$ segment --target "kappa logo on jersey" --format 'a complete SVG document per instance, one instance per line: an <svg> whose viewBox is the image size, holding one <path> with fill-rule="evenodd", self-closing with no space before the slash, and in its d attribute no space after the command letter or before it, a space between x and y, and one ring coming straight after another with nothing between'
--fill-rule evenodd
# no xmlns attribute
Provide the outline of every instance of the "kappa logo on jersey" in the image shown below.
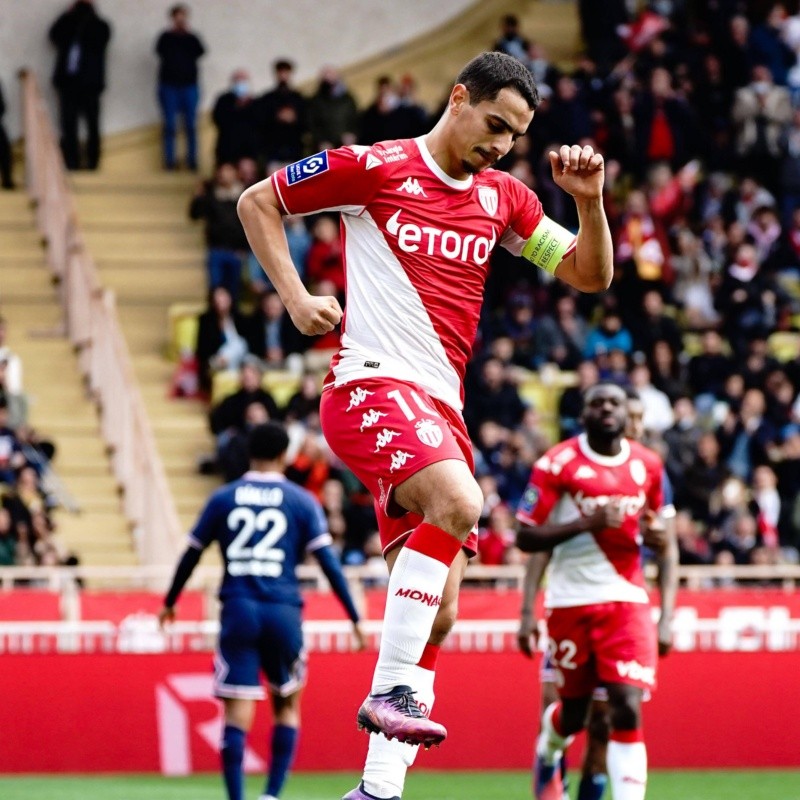
<svg viewBox="0 0 800 800"><path fill-rule="evenodd" d="M596 473L590 466L586 465L580 465L575 474L575 479L593 479L597 477Z"/></svg>
<svg viewBox="0 0 800 800"><path fill-rule="evenodd" d="M573 498L576 505L583 516L589 516L593 514L613 500L619 503L621 511L624 516L631 516L639 514L646 504L646 495L641 491L636 497L628 496L621 496L611 497L607 495L592 496L588 496L579 491Z"/></svg>
<svg viewBox="0 0 800 800"><path fill-rule="evenodd" d="M375 394L360 387L356 387L350 394L350 403L346 411L348 411L359 406L369 396Z"/></svg>
<svg viewBox="0 0 800 800"><path fill-rule="evenodd" d="M377 433L375 450L372 452L378 452L387 445L391 443L393 439L401 435L399 432L384 428L382 432Z"/></svg>
<svg viewBox="0 0 800 800"><path fill-rule="evenodd" d="M441 428L435 421L428 419L423 419L416 423L415 427L419 440L424 444L433 448L438 448L441 444L443 440L443 434Z"/></svg>
<svg viewBox="0 0 800 800"><path fill-rule="evenodd" d="M400 223L400 209L387 221L386 231L397 238L398 245L403 252L411 253L419 251L431 256L441 256L450 260L471 261L478 265L486 264L497 240L496 231L492 228L492 238L480 237L473 234L461 235L455 231L443 230L430 226L421 226L411 223Z"/></svg>
<svg viewBox="0 0 800 800"><path fill-rule="evenodd" d="M317 154L307 157L286 167L287 184L292 185L327 171L329 167L328 160L328 155L325 150Z"/></svg>
<svg viewBox="0 0 800 800"><path fill-rule="evenodd" d="M397 189L397 191L407 192L412 195L427 197L426 193L420 184L418 179L409 176Z"/></svg>
<svg viewBox="0 0 800 800"><path fill-rule="evenodd" d="M403 467L409 459L413 458L416 456L401 450L396 450L391 456L391 461L390 472L392 472Z"/></svg>
<svg viewBox="0 0 800 800"><path fill-rule="evenodd" d="M486 186L478 186L478 200L485 211L491 216L495 216L498 208L498 195L497 191L494 187Z"/></svg>
<svg viewBox="0 0 800 800"><path fill-rule="evenodd" d="M360 427L360 431L363 432L365 428L369 428L376 424L381 419L379 418L387 416L389 414L372 409L369 410L362 415L362 423Z"/></svg>
<svg viewBox="0 0 800 800"><path fill-rule="evenodd" d="M632 459L629 465L631 476L638 486L643 486L647 477L647 473L645 465L640 459Z"/></svg>

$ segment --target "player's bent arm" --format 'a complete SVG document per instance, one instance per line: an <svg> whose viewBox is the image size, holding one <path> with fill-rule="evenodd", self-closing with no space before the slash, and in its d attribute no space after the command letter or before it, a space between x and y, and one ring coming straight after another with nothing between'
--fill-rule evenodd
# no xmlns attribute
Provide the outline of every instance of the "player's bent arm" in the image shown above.
<svg viewBox="0 0 800 800"><path fill-rule="evenodd" d="M237 211L252 250L288 309L295 300L307 294L306 290L292 261L283 227L280 202L273 187L271 179L267 178L248 188L240 197L237 206Z"/></svg>
<svg viewBox="0 0 800 800"><path fill-rule="evenodd" d="M537 526L529 526L525 525L517 532L516 545L521 551L529 553L536 553L544 551L549 551L556 546L588 530L587 518L580 518L574 521L562 524L545 524Z"/></svg>
<svg viewBox="0 0 800 800"><path fill-rule="evenodd" d="M675 521L674 516L664 520L667 537L666 548L657 557L656 562L658 573L658 583L661 601L661 615L659 625L659 645L663 655L667 652L671 644L671 628L679 582L678 570L679 564L679 552L675 527Z"/></svg>
<svg viewBox="0 0 800 800"><path fill-rule="evenodd" d="M343 313L335 297L311 296L304 286L292 261L281 218L281 206L270 179L266 179L248 188L239 199L237 206L238 214L253 252L277 291L294 324L305 335L315 335L325 333L333 329L340 320Z"/></svg>
<svg viewBox="0 0 800 800"><path fill-rule="evenodd" d="M523 581L522 596L522 604L520 614L520 626L518 634L518 643L521 651L528 657L532 656L532 644L536 642L537 632L535 614L535 602L545 572L551 557L551 551L532 552L528 560Z"/></svg>
<svg viewBox="0 0 800 800"><path fill-rule="evenodd" d="M359 623L360 617L354 603L345 577L342 571L340 562L333 548L328 544L312 551L312 553L317 560L333 591L342 605L351 621L355 624Z"/></svg>
<svg viewBox="0 0 800 800"><path fill-rule="evenodd" d="M601 198L593 199L575 198L580 225L575 248L557 265L554 274L560 279L582 292L600 292L609 288L613 275L613 248L611 235Z"/></svg>
<svg viewBox="0 0 800 800"><path fill-rule="evenodd" d="M164 609L173 609L186 583L189 579L194 569L199 562L202 553L199 549L190 546L186 550L177 564L171 585L164 599Z"/></svg>

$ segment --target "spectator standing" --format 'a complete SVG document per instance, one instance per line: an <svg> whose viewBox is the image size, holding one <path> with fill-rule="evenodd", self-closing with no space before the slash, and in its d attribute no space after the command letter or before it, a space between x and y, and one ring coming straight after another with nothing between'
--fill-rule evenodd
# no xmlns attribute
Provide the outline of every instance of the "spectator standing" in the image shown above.
<svg viewBox="0 0 800 800"><path fill-rule="evenodd" d="M303 155L303 138L307 128L307 104L305 98L293 87L294 64L286 59L279 59L274 63L275 87L258 99L258 118L261 154L265 162L268 174L282 165L298 160Z"/></svg>
<svg viewBox="0 0 800 800"><path fill-rule="evenodd" d="M499 39L495 43L493 49L507 54L527 64L529 43L520 33L518 16L511 14L507 14L502 17L501 22L501 34Z"/></svg>
<svg viewBox="0 0 800 800"><path fill-rule="evenodd" d="M399 100L395 87L390 77L384 75L378 78L376 86L376 95L374 100L364 111L361 116L359 131L359 142L364 145L371 145L377 142L394 139L394 112L398 106Z"/></svg>
<svg viewBox="0 0 800 800"><path fill-rule="evenodd" d="M5 102L2 90L2 86L0 86L0 185L5 189L15 189L12 174L12 163L10 142L6 131L2 121L6 108Z"/></svg>
<svg viewBox="0 0 800 800"><path fill-rule="evenodd" d="M208 286L211 290L221 285L227 290L234 302L238 302L240 289L243 258L250 249L236 210L238 200L244 189L238 177L236 168L231 164L225 163L217 167L213 180L200 184L190 204L189 215L194 220L201 219L205 220L205 234L207 249Z"/></svg>
<svg viewBox="0 0 800 800"><path fill-rule="evenodd" d="M105 87L105 63L107 47L111 37L111 26L98 15L91 0L78 0L68 10L58 17L49 30L49 39L57 51L53 82L59 98L61 134L61 148L67 169L76 170L84 165L92 171L98 168L101 152L100 121L100 97ZM81 156L79 140L79 122L82 118L86 122L87 134L85 161Z"/></svg>
<svg viewBox="0 0 800 800"><path fill-rule="evenodd" d="M535 366L539 366L543 363L555 363L563 370L574 370L580 363L586 342L587 334L587 325L583 317L577 314L575 300L572 295L563 295L556 301L554 314L545 316L540 319L535 331Z"/></svg>
<svg viewBox="0 0 800 800"><path fill-rule="evenodd" d="M197 150L196 113L199 100L199 81L198 62L206 50L201 40L189 27L189 7L183 4L177 4L170 9L169 14L172 24L171 28L161 33L156 44L156 51L160 62L158 76L158 97L163 119L163 161L166 169L173 170L177 167L175 141L177 129L177 117L181 115L186 144L186 166L193 171L197 169Z"/></svg>
<svg viewBox="0 0 800 800"><path fill-rule="evenodd" d="M217 130L217 140L215 148L215 162L217 166L223 163L238 163L242 158L256 159L258 154L256 107L250 76L246 70L240 69L232 73L229 89L217 98L212 113L212 118Z"/></svg>
<svg viewBox="0 0 800 800"><path fill-rule="evenodd" d="M776 85L768 67L758 64L753 67L751 83L736 92L732 113L736 129L735 149L742 171L757 176L768 190L774 194L778 183L778 170L781 154L780 145L792 114L790 95L785 87Z"/></svg>
<svg viewBox="0 0 800 800"><path fill-rule="evenodd" d="M354 98L344 83L335 67L325 66L321 71L317 90L308 102L308 112L309 126L314 152L353 144L357 141L358 119L358 109Z"/></svg>

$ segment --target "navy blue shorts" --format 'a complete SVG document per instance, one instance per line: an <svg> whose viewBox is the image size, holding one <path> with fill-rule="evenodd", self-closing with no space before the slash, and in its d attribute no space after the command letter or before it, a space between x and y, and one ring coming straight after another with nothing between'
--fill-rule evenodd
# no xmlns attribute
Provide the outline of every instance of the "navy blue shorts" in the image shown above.
<svg viewBox="0 0 800 800"><path fill-rule="evenodd" d="M222 608L219 646L215 658L214 693L217 697L226 698L264 699L265 693L260 680L260 671L265 674L272 692L283 697L289 696L305 684L306 663L301 624L301 610L298 606L240 598L226 600Z"/></svg>

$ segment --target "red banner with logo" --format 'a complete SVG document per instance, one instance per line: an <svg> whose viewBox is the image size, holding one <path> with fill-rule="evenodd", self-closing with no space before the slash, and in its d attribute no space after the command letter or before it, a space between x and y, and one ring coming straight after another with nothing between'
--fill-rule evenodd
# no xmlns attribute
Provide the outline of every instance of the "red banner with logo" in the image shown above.
<svg viewBox="0 0 800 800"><path fill-rule="evenodd" d="M0 658L0 685L6 687L0 709L0 729L6 731L0 751L0 773L39 772L160 772L178 774L217 769L221 709L211 697L211 654L86 654L82 655L6 655ZM798 765L800 689L798 654L783 652L694 652L672 654L660 664L659 689L643 713L650 761L652 767L786 767ZM420 754L418 767L444 769L528 768L538 721L538 660L530 661L515 653L445 653L439 659L435 717L447 726L450 734L442 749ZM360 769L366 748L367 737L355 729L355 712L369 687L375 654L312 654L309 682L303 701L303 727L296 767L302 770ZM262 702L249 743L247 765L253 771L264 770L268 753L269 706Z"/></svg>

